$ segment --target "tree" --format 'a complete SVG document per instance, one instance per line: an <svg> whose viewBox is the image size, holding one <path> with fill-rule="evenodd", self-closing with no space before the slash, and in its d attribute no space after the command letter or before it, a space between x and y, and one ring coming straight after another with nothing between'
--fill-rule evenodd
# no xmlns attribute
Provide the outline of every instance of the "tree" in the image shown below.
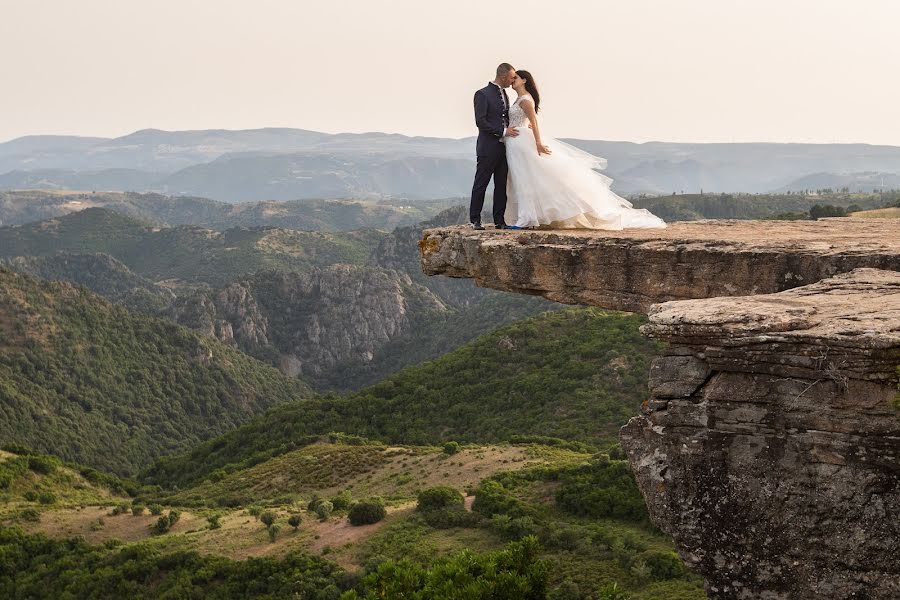
<svg viewBox="0 0 900 600"><path fill-rule="evenodd" d="M386 515L386 510L383 501L379 498L372 498L354 504L351 508L348 515L349 520L352 525L356 526L375 523L381 521Z"/></svg>
<svg viewBox="0 0 900 600"><path fill-rule="evenodd" d="M296 531L299 527L301 523L301 517L297 514L293 514L288 519L288 524Z"/></svg>
<svg viewBox="0 0 900 600"><path fill-rule="evenodd" d="M264 511L260 516L260 520L266 527L270 527L274 524L276 520L276 516L274 512L270 511Z"/></svg>
<svg viewBox="0 0 900 600"><path fill-rule="evenodd" d="M420 511L425 511L449 508L463 508L464 504L464 497L459 491L449 486L437 486L420 491L417 496L417 509Z"/></svg>

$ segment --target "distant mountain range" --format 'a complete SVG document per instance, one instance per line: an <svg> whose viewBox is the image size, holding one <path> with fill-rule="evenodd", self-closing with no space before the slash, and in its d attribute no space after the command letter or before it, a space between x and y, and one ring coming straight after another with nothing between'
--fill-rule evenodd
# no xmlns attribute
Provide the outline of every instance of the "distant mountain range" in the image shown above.
<svg viewBox="0 0 900 600"><path fill-rule="evenodd" d="M296 129L269 128L237 131L219 130L183 131L142 130L119 138L60 136L28 136L0 144L0 188L150 191L176 195L201 196L229 202L321 198L408 198L414 200L467 196L474 166L474 139L423 138L384 133L332 134ZM615 179L614 189L625 194L665 194L685 192L764 192L811 189L823 182L850 182L844 185L867 191L878 186L900 185L900 147L859 144L782 144L760 143L711 144L649 142L642 143L568 139L569 143L609 159L608 174Z"/></svg>

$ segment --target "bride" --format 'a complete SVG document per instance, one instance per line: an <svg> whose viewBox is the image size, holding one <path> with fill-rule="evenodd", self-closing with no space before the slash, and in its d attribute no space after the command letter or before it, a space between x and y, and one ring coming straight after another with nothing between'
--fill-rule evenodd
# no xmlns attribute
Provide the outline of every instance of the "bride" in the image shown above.
<svg viewBox="0 0 900 600"><path fill-rule="evenodd" d="M521 228L547 225L551 228L576 228L618 230L626 228L662 228L666 226L663 221L645 209L638 209L609 189L612 179L594 170L606 168L606 161L555 139L548 139L546 146L542 140L536 114L539 110L540 96L532 75L527 71L519 69L512 85L518 96L509 109L509 127L518 129L519 135L504 137L509 173L507 188L508 202L505 215L510 228Z"/></svg>

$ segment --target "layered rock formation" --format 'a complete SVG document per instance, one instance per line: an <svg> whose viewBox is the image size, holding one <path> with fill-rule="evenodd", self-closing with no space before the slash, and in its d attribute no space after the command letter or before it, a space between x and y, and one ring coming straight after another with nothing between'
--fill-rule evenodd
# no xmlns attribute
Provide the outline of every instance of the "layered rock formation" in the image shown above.
<svg viewBox="0 0 900 600"><path fill-rule="evenodd" d="M653 363L650 379L651 396L640 415L623 427L620 437L655 523L673 536L685 561L706 577L712 598L899 598L900 588L900 410L891 405L896 393L896 368L900 361L900 273L863 269L774 295L672 302L653 307L645 334L670 343L664 355Z"/></svg>
<svg viewBox="0 0 900 600"><path fill-rule="evenodd" d="M830 219L817 221L704 221L675 223L663 230L629 230L617 232L555 231L475 231L462 227L425 230L420 245L424 273L473 278L480 286L547 297L553 301L646 313L652 304L672 300L769 293L804 285L860 267L900 270L900 223L887 220Z"/></svg>
<svg viewBox="0 0 900 600"><path fill-rule="evenodd" d="M900 220L815 222L730 222L677 223L662 231L588 232L478 232L457 228L426 231L420 244L424 272L474 278L480 285L546 296L555 300L650 313L644 333L669 343L666 352L651 366L651 395L642 412L622 429L621 439L654 522L673 537L684 561L705 577L711 598L900 598L900 411L895 404L900 339Z"/></svg>

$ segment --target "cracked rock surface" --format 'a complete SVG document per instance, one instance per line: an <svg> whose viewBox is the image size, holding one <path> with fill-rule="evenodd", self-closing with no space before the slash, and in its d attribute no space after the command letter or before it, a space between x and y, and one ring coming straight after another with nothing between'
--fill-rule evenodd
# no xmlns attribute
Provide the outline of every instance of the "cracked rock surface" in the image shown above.
<svg viewBox="0 0 900 600"><path fill-rule="evenodd" d="M900 598L900 412L893 404L900 353L900 273L861 269L807 286L771 295L672 302L653 307L643 333L670 343L667 351L651 366L650 397L643 410L622 429L620 437L654 522L673 537L684 560L705 577L710 598Z"/></svg>

